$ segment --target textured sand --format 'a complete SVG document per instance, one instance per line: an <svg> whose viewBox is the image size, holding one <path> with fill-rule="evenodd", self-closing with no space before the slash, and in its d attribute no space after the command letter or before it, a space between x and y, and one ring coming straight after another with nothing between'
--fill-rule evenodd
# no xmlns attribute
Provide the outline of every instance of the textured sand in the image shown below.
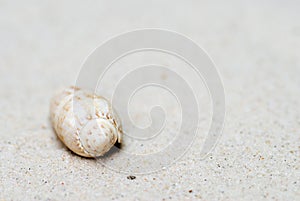
<svg viewBox="0 0 300 201"><path fill-rule="evenodd" d="M207 200L300 200L300 166L299 162L300 132L300 57L300 26L299 1L273 1L253 1L249 4L238 1L146 1L95 2L87 1L0 1L0 138L0 200L190 200L200 199ZM222 136L215 150L204 160L198 159L199 147L203 139L199 139L184 157L168 168L156 173L136 176L133 180L126 178L130 175L115 172L92 160L81 158L68 151L57 139L49 122L49 101L55 90L74 83L84 59L96 46L114 35L134 29L152 27L174 30L186 35L201 45L210 55L218 67L223 80L226 93L226 122Z"/></svg>

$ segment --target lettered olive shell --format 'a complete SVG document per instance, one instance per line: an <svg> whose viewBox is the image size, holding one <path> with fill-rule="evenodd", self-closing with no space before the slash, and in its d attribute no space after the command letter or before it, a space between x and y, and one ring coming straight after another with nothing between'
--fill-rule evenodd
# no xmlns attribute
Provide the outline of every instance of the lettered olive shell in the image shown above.
<svg viewBox="0 0 300 201"><path fill-rule="evenodd" d="M104 155L118 140L119 144L121 141L122 130L120 121L117 115L113 110L109 101L102 97L90 92L74 87L70 87L57 93L51 100L50 112L51 114L51 120L54 130L61 141L71 150L77 154L86 157L95 157Z"/></svg>

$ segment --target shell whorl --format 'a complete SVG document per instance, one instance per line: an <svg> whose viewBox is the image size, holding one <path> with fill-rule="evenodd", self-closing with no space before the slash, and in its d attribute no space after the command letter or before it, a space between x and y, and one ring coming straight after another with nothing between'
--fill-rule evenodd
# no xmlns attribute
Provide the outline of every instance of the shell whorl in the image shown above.
<svg viewBox="0 0 300 201"><path fill-rule="evenodd" d="M70 149L77 154L86 157L94 157L101 156L107 152L118 140L119 144L121 141L122 130L120 121L117 115L113 110L109 101L102 97L92 93L80 89L76 87L70 87L56 94L51 100L50 110L51 120L54 129L60 140Z"/></svg>

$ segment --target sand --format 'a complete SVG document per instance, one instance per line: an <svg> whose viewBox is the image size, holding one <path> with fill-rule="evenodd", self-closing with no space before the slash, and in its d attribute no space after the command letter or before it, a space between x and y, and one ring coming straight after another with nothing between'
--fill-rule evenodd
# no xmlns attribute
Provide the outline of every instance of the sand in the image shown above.
<svg viewBox="0 0 300 201"><path fill-rule="evenodd" d="M0 200L243 200L300 200L300 165L299 161L300 133L300 78L300 44L299 1L253 1L246 3L239 1L124 1L120 2L106 1L93 2L73 1L1 1L0 6L0 138ZM207 51L217 66L224 84L226 99L226 117L223 133L216 147L209 156L203 160L199 160L199 146L204 141L200 136L185 155L169 167L155 173L134 175L117 172L106 167L99 161L80 157L72 153L57 139L49 121L49 100L57 89L74 83L84 60L97 46L112 36L135 29L149 27L163 28L179 32L191 38Z"/></svg>

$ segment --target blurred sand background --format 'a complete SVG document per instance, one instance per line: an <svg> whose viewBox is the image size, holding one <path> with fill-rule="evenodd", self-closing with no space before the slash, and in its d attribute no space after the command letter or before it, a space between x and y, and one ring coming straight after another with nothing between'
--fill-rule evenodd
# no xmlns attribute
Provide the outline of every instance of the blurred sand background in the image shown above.
<svg viewBox="0 0 300 201"><path fill-rule="evenodd" d="M299 162L300 144L300 56L300 1L283 1L170 1L0 1L0 146L0 200L197 200L300 200L300 166ZM196 154L199 148L195 146L180 160L170 167L156 173L136 176L134 180L127 179L128 175L115 172L94 161L78 157L66 149L56 138L49 121L49 101L55 90L74 83L84 59L100 44L114 35L135 29L149 27L169 29L186 35L203 47L214 60L223 79L226 95L226 121L222 136L215 150L204 160L198 160Z"/></svg>

